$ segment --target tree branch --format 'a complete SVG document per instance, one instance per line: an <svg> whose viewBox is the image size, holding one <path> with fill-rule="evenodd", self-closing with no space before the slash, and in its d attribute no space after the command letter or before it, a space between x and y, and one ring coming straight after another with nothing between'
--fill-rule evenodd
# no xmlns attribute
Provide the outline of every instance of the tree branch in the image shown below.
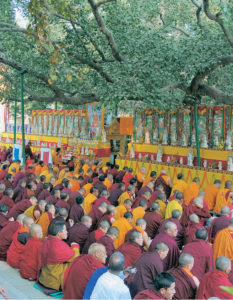
<svg viewBox="0 0 233 300"><path fill-rule="evenodd" d="M197 8L196 13L197 23L200 28L202 28L202 25L200 16L202 9L202 5L200 4L195 0L191 0L191 1L196 7Z"/></svg>
<svg viewBox="0 0 233 300"><path fill-rule="evenodd" d="M0 23L0 29L1 27L0 31L8 31L21 32L25 34L28 34L27 30L18 26L12 24L1 22Z"/></svg>
<svg viewBox="0 0 233 300"><path fill-rule="evenodd" d="M104 4L115 1L117 0L103 0L101 1L100 1L95 4L96 8L97 8Z"/></svg>
<svg viewBox="0 0 233 300"><path fill-rule="evenodd" d="M229 95L218 89L214 87L209 86L204 84L203 84L199 86L198 90L198 94L204 96L208 96L213 99L219 103L222 103L227 105L231 105L233 102L233 95Z"/></svg>
<svg viewBox="0 0 233 300"><path fill-rule="evenodd" d="M214 21L219 24L223 32L232 48L233 48L233 37L230 32L226 27L224 24L224 21L221 16L222 16L221 12L219 12L216 14L212 14L210 10L209 4L209 0L203 0L203 5L204 11L206 15L209 19Z"/></svg>
<svg viewBox="0 0 233 300"><path fill-rule="evenodd" d="M99 12L97 3L93 0L88 0L89 3L92 9L92 11L94 15L100 30L107 38L109 45L110 46L114 57L117 61L122 62L125 60L123 56L120 54L119 50L112 33L106 26Z"/></svg>
<svg viewBox="0 0 233 300"><path fill-rule="evenodd" d="M174 26L170 26L172 25L168 26L170 27L178 31L179 31L188 37L189 37L189 34L182 29L178 27ZM164 26L166 26L166 24L164 20L163 15L162 13L159 13L160 18Z"/></svg>

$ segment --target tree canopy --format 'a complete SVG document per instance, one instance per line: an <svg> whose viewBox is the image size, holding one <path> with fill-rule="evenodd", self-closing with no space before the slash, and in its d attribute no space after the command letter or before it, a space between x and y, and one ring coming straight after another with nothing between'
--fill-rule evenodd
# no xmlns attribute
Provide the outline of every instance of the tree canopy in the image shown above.
<svg viewBox="0 0 233 300"><path fill-rule="evenodd" d="M5 0L0 2L0 46L1 80L6 86L0 95L6 102L18 98L19 70L27 69L25 77L25 100L49 103L56 101L65 104L80 105L97 100L108 103L130 100L143 101L145 104L168 107L187 103L188 99L198 99L204 97L220 104L233 104L232 78L233 48L233 0L164 0L158 1L122 0ZM25 24L17 24L15 16L19 13L25 17Z"/></svg>

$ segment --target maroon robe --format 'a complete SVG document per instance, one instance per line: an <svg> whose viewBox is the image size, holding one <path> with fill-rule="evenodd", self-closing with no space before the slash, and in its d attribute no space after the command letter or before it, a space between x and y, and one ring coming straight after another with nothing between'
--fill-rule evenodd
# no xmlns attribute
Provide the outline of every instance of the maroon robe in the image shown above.
<svg viewBox="0 0 233 300"><path fill-rule="evenodd" d="M133 209L138 207L141 200L146 200L147 202L147 206L149 203L149 201L145 198L143 196L140 196L136 197L136 198L133 203L132 206Z"/></svg>
<svg viewBox="0 0 233 300"><path fill-rule="evenodd" d="M4 179L4 181L3 179L1 183L5 185L5 189L11 188L12 189L13 189L13 185L12 182L6 179Z"/></svg>
<svg viewBox="0 0 233 300"><path fill-rule="evenodd" d="M130 275L129 281L129 285L132 298L139 292L144 290L147 289L154 289L154 282L157 275L158 274L164 271L164 269L162 261L159 256L159 254L155 251L153 252L143 253L140 258L136 261L135 267L137 270L136 274Z"/></svg>
<svg viewBox="0 0 233 300"><path fill-rule="evenodd" d="M104 236L105 234L101 228L98 228L98 229L90 233L89 234L89 235L86 241L82 251L82 254L87 254L88 252L88 250L91 244L97 242L100 238Z"/></svg>
<svg viewBox="0 0 233 300"><path fill-rule="evenodd" d="M20 185L15 188L13 198L12 198L15 202L16 203L21 201L26 198L27 198L27 190L26 188L22 188Z"/></svg>
<svg viewBox="0 0 233 300"><path fill-rule="evenodd" d="M82 250L87 239L89 234L89 230L84 224L80 222L79 224L76 224L72 226L69 230L68 238L68 242L71 246L71 243L75 242L79 244L80 248L80 252L82 252Z"/></svg>
<svg viewBox="0 0 233 300"><path fill-rule="evenodd" d="M93 255L87 254L86 255L82 255L76 258L65 272L63 288L64 299L83 299L83 295L87 284L91 276L96 269L104 267L101 262L96 259Z"/></svg>
<svg viewBox="0 0 233 300"><path fill-rule="evenodd" d="M3 227L7 225L6 224L10 221L8 221L8 217L2 213L0 211L0 229L1 231Z"/></svg>
<svg viewBox="0 0 233 300"><path fill-rule="evenodd" d="M76 198L81 195L78 191L70 191L69 195L69 199L67 203L70 205L71 208L75 203L76 205Z"/></svg>
<svg viewBox="0 0 233 300"><path fill-rule="evenodd" d="M55 189L59 189L61 192L64 188L64 186L61 182L60 184L58 184L53 188Z"/></svg>
<svg viewBox="0 0 233 300"><path fill-rule="evenodd" d="M159 291L153 290L145 290L140 292L132 299L138 299L151 300L156 299L165 300L165 299L161 294Z"/></svg>
<svg viewBox="0 0 233 300"><path fill-rule="evenodd" d="M160 191L162 190L157 189L156 188L154 192L154 196L155 202L157 200L159 195L164 192Z"/></svg>
<svg viewBox="0 0 233 300"><path fill-rule="evenodd" d="M6 260L6 257L8 249L9 248L13 238L13 235L20 229L21 225L19 222L15 221L10 221L12 222L8 222L4 228L0 231L0 260Z"/></svg>
<svg viewBox="0 0 233 300"><path fill-rule="evenodd" d="M178 266L178 261L180 253L179 249L175 240L166 233L161 233L155 237L150 245L149 250L151 252L155 251L155 245L159 242L163 242L167 244L169 248L169 251L167 257L163 260L164 270L166 271L174 267Z"/></svg>
<svg viewBox="0 0 233 300"><path fill-rule="evenodd" d="M233 261L231 261L231 270L228 276L229 281L232 283L233 286Z"/></svg>
<svg viewBox="0 0 233 300"><path fill-rule="evenodd" d="M76 223L78 223L82 220L81 219L84 215L85 214L83 209L82 206L76 203L71 207L70 211L69 218L73 220L75 224Z"/></svg>
<svg viewBox="0 0 233 300"><path fill-rule="evenodd" d="M92 209L90 213L89 214L89 215L92 219L92 225L90 229L90 232L96 229L97 229L97 228L99 221L103 215L103 213L100 209L96 208L98 209Z"/></svg>
<svg viewBox="0 0 233 300"><path fill-rule="evenodd" d="M12 198L6 195L5 195L1 198L0 203L1 204L6 204L8 206L8 210L9 210L14 207L15 204Z"/></svg>
<svg viewBox="0 0 233 300"><path fill-rule="evenodd" d="M223 215L223 216L218 217L214 219L211 225L209 232L209 239L212 244L213 242L215 237L218 232L219 231L223 229L227 228L230 222L230 220L227 216Z"/></svg>
<svg viewBox="0 0 233 300"><path fill-rule="evenodd" d="M171 187L168 185L167 184L163 178L161 174L156 180L155 182L155 186L157 186L161 184L163 186L165 194L166 194L167 200L170 196L171 192Z"/></svg>
<svg viewBox="0 0 233 300"><path fill-rule="evenodd" d="M196 299L207 299L211 297L217 297L220 299L232 299L232 295L221 289L220 286L232 286L231 282L228 279L227 275L219 270L216 270L212 272L209 272L203 276L196 294Z"/></svg>
<svg viewBox="0 0 233 300"><path fill-rule="evenodd" d="M49 196L52 194L46 189L43 189L38 195L37 197L38 201L43 200L44 200Z"/></svg>
<svg viewBox="0 0 233 300"><path fill-rule="evenodd" d="M105 247L107 255L106 264L107 266L109 261L110 256L114 253L115 249L114 247L113 240L110 236L106 235L102 236L98 241L98 243L103 244Z"/></svg>
<svg viewBox="0 0 233 300"><path fill-rule="evenodd" d="M175 288L176 292L174 296L175 299L194 299L197 287L192 277L181 267L177 267L170 270L169 269L169 273L175 277Z"/></svg>
<svg viewBox="0 0 233 300"><path fill-rule="evenodd" d="M68 213L70 209L70 206L66 201L59 199L56 204L57 207L58 205L58 207L67 209Z"/></svg>
<svg viewBox="0 0 233 300"><path fill-rule="evenodd" d="M134 266L136 262L141 255L142 254L142 250L140 246L137 244L133 242L126 242L120 246L117 250L123 254L125 258L125 265L124 267L126 268L130 266Z"/></svg>
<svg viewBox="0 0 233 300"><path fill-rule="evenodd" d="M138 190L137 197L142 196L146 191L147 193L147 191L151 193L151 197L148 202L148 206L152 206L151 205L155 200L154 193L155 192L151 190L148 186L146 186L142 187L139 191Z"/></svg>
<svg viewBox="0 0 233 300"><path fill-rule="evenodd" d="M190 223L192 224L188 224L188 225L185 229L184 244L187 244L195 240L196 240L196 232L197 230L202 228L205 229L205 227L198 223Z"/></svg>
<svg viewBox="0 0 233 300"><path fill-rule="evenodd" d="M122 170L118 172L115 178L118 179L116 178L120 178L122 180L126 172L123 170Z"/></svg>
<svg viewBox="0 0 233 300"><path fill-rule="evenodd" d="M49 196L45 199L48 204L51 204L56 205L56 204L59 199L54 196L55 195L51 195Z"/></svg>
<svg viewBox="0 0 233 300"><path fill-rule="evenodd" d="M23 179L25 177L25 173L20 171L14 176L13 184L14 190L16 188L21 179Z"/></svg>
<svg viewBox="0 0 233 300"><path fill-rule="evenodd" d="M0 173L0 181L4 180L5 176L7 175L7 171L5 170L1 170Z"/></svg>
<svg viewBox="0 0 233 300"><path fill-rule="evenodd" d="M98 181L100 182L98 182L93 186L98 189L99 193L99 197L100 195L101 194L103 190L107 190L107 187L103 184L105 183Z"/></svg>
<svg viewBox="0 0 233 300"><path fill-rule="evenodd" d="M120 183L113 183L109 189L110 194L116 189L118 188L119 184ZM93 183L94 185L94 182Z"/></svg>
<svg viewBox="0 0 233 300"><path fill-rule="evenodd" d="M156 212L152 211L149 211L145 213L144 218L147 223L145 232L146 231L149 237L154 238L162 222L161 216Z"/></svg>
<svg viewBox="0 0 233 300"><path fill-rule="evenodd" d="M106 203L109 205L110 205L112 204L108 201L109 200L104 197L101 197L97 199L92 203L92 209L97 209L101 203L105 202Z"/></svg>
<svg viewBox="0 0 233 300"><path fill-rule="evenodd" d="M43 189L43 183L41 182L40 181L37 185L37 186L35 193L36 198L37 197Z"/></svg>
<svg viewBox="0 0 233 300"><path fill-rule="evenodd" d="M110 194L109 201L112 205L117 206L118 204L118 199L123 192L120 188L115 188L117 189L112 190ZM117 185L118 187L118 184Z"/></svg>
<svg viewBox="0 0 233 300"><path fill-rule="evenodd" d="M194 201L191 201L188 206L184 209L183 214L181 218L181 224L185 227L190 223L189 218L190 215L196 213L194 214L198 215L200 224L203 225L204 225L206 219L211 217L210 212L209 214L208 206L203 205L203 208L200 208L196 207L192 202Z"/></svg>
<svg viewBox="0 0 233 300"><path fill-rule="evenodd" d="M162 223L160 227L158 232L160 233L164 233L165 232L164 229L165 224L169 221L170 221L176 224L177 226L178 232L176 237L174 238L177 243L177 244L180 250L181 249L182 249L183 244L184 240L184 230L182 226L178 220L174 218L167 218L169 219L165 219Z"/></svg>
<svg viewBox="0 0 233 300"><path fill-rule="evenodd" d="M214 266L213 253L212 246L207 242L201 239L197 239L184 246L182 253L186 253L191 254L194 258L194 265L191 271L199 280L201 280L204 274L208 272L210 272L214 270Z"/></svg>
<svg viewBox="0 0 233 300"><path fill-rule="evenodd" d="M13 217L16 221L17 216L22 213L31 206L32 206L31 202L29 201L31 200L25 199L15 204L15 205L8 213L7 215L9 219L10 218Z"/></svg>

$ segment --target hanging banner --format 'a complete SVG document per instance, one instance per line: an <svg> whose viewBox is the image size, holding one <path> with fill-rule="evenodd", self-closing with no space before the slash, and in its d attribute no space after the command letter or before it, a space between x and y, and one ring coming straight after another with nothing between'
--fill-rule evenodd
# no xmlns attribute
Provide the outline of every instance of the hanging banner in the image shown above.
<svg viewBox="0 0 233 300"><path fill-rule="evenodd" d="M48 129L47 128L48 135L52 135L53 127L54 123L53 125L54 121L53 123L54 116L53 115L53 110L49 110L51 111L48 111L47 117L48 123L47 127Z"/></svg>
<svg viewBox="0 0 233 300"><path fill-rule="evenodd" d="M164 111L160 111L158 108L158 126L159 140L162 140L163 135L165 127L165 113Z"/></svg>
<svg viewBox="0 0 233 300"><path fill-rule="evenodd" d="M87 104L87 114L88 136L93 139L96 140L101 139L104 122L104 104L97 102L93 103Z"/></svg>
<svg viewBox="0 0 233 300"><path fill-rule="evenodd" d="M155 126L154 122L155 124L155 119L154 110L150 109L146 109L145 116L146 120L145 121L145 133L148 132L149 134L150 141L152 142L153 138L154 126Z"/></svg>
<svg viewBox="0 0 233 300"><path fill-rule="evenodd" d="M63 110L61 110L59 116L59 125L58 134L59 136L63 136L64 135L65 123L65 111Z"/></svg>
<svg viewBox="0 0 233 300"><path fill-rule="evenodd" d="M48 112L47 110L43 110L42 113L42 118L43 122L42 131L43 135L48 135Z"/></svg>
<svg viewBox="0 0 233 300"><path fill-rule="evenodd" d="M177 136L177 113L176 111L172 111L171 113L170 111L170 132L169 132L171 136Z"/></svg>
<svg viewBox="0 0 233 300"><path fill-rule="evenodd" d="M216 137L222 138L223 136L223 111L222 107L218 106L215 106L214 109L213 127L213 136L218 136Z"/></svg>
<svg viewBox="0 0 233 300"><path fill-rule="evenodd" d="M34 110L32 112L32 133L35 134L39 134L38 125L38 111Z"/></svg>
<svg viewBox="0 0 233 300"><path fill-rule="evenodd" d="M80 125L81 123L80 128L80 137L84 139L87 138L87 121L86 110L82 110L81 113L81 115L79 123Z"/></svg>
<svg viewBox="0 0 233 300"><path fill-rule="evenodd" d="M206 107L198 106L198 126L200 139L202 139L205 134L208 138L209 132L209 128L207 128L207 120L208 108Z"/></svg>
<svg viewBox="0 0 233 300"><path fill-rule="evenodd" d="M44 111L41 110L39 111L38 112L38 134L42 135L43 129L43 119L42 112Z"/></svg>
<svg viewBox="0 0 233 300"><path fill-rule="evenodd" d="M135 136L136 142L141 143L145 142L144 141L144 125L145 127L144 120L144 111L136 110L135 113L134 123L135 131Z"/></svg>
<svg viewBox="0 0 233 300"><path fill-rule="evenodd" d="M123 135L132 135L133 133L133 117L121 117L120 120L120 134Z"/></svg>
<svg viewBox="0 0 233 300"><path fill-rule="evenodd" d="M52 164L52 160L51 149L47 148L41 148L41 159L44 163L45 165Z"/></svg>
<svg viewBox="0 0 233 300"><path fill-rule="evenodd" d="M70 137L72 136L73 128L73 111L71 110L67 110L66 113L66 136Z"/></svg>
<svg viewBox="0 0 233 300"><path fill-rule="evenodd" d="M22 146L18 144L14 144L13 147L13 161L18 161L18 160L22 161Z"/></svg>
<svg viewBox="0 0 233 300"><path fill-rule="evenodd" d="M73 117L73 136L75 137L79 137L80 135L79 124L80 114L80 110L74 110Z"/></svg>
<svg viewBox="0 0 233 300"><path fill-rule="evenodd" d="M53 113L53 129L52 133L55 137L56 136L58 135L59 123L59 110L54 110Z"/></svg>

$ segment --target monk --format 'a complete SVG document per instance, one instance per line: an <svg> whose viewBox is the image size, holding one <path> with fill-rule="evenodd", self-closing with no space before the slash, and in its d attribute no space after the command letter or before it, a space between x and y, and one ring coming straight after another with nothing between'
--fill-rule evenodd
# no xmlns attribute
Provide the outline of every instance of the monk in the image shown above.
<svg viewBox="0 0 233 300"><path fill-rule="evenodd" d="M13 190L10 188L6 190L5 190L4 194L1 199L0 202L0 204L6 204L8 206L9 210L12 209L15 204L12 198L13 198L13 194L14 194Z"/></svg>
<svg viewBox="0 0 233 300"><path fill-rule="evenodd" d="M0 232L1 230L4 226L6 226L9 221L8 220L7 213L8 215L8 206L5 204L0 204Z"/></svg>
<svg viewBox="0 0 233 300"><path fill-rule="evenodd" d="M193 267L194 263L194 259L192 255L186 253L182 253L179 258L179 266L170 270L169 269L169 273L173 275L175 277L176 287L175 299L194 299L196 293L196 289L198 288L200 283L197 277L192 274L191 271Z"/></svg>
<svg viewBox="0 0 233 300"><path fill-rule="evenodd" d="M178 231L176 236L174 239L176 242L180 250L181 249L182 249L184 241L184 229L182 225L180 223L181 218L181 214L179 210L173 210L172 213L172 217L164 220L159 228L158 233L163 233L165 232L164 228L166 223L168 222L172 222L176 224Z"/></svg>
<svg viewBox="0 0 233 300"><path fill-rule="evenodd" d="M62 191L60 194L60 199L57 201L56 206L60 207L61 208L66 208L69 212L70 208L70 205L68 203L69 199L69 195L68 192L66 192Z"/></svg>
<svg viewBox="0 0 233 300"><path fill-rule="evenodd" d="M173 267L176 267L178 264L179 252L180 254L179 249L177 244L174 239L176 236L178 231L177 227L175 223L169 221L165 224L164 229L165 232L160 234L155 237L150 245L149 251L153 253L155 246L158 242L163 242L167 244L169 248L169 252L166 258L166 259L163 260L164 270L168 270Z"/></svg>
<svg viewBox="0 0 233 300"><path fill-rule="evenodd" d="M147 191L151 193L151 195L154 190L154 186L155 182L153 181L149 181L149 183L148 181L146 185L145 185L137 192L137 196L141 196ZM152 202L156 199L154 199L154 195L152 195L153 199L151 199L151 203Z"/></svg>
<svg viewBox="0 0 233 300"><path fill-rule="evenodd" d="M92 203L97 199L99 192L97 188L93 187L94 188L91 188L90 192L85 198L83 204L83 209L85 210L86 214L89 214L92 209Z"/></svg>
<svg viewBox="0 0 233 300"><path fill-rule="evenodd" d="M138 189L140 189L143 184L144 181L146 177L146 171L145 167L140 167L138 172L136 174L136 176L135 176L138 182Z"/></svg>
<svg viewBox="0 0 233 300"><path fill-rule="evenodd" d="M132 215L133 213L133 217L132 226L136 226L136 223L137 219L142 218L144 217L146 209L147 209L147 200L143 199L145 200L140 200L139 205L138 207L134 209Z"/></svg>
<svg viewBox="0 0 233 300"><path fill-rule="evenodd" d="M99 182L97 182L94 186L99 192L98 197L102 192L103 190L107 190L107 188L104 184L105 178L105 176L101 174L100 176L99 174Z"/></svg>
<svg viewBox="0 0 233 300"><path fill-rule="evenodd" d="M104 184L107 188L109 190L113 183L113 175L111 174L107 174L107 176L104 181Z"/></svg>
<svg viewBox="0 0 233 300"><path fill-rule="evenodd" d="M189 223L187 227L185 228L184 243L185 244L189 243L195 240L196 238L196 231L201 228L205 229L203 228L205 227L201 225L199 221L199 217L195 214L191 214L189 217Z"/></svg>
<svg viewBox="0 0 233 300"><path fill-rule="evenodd" d="M32 218L26 217L24 217L23 222L23 226L15 233L13 237L12 242L7 252L7 264L14 268L19 268L19 258L27 242L30 237L29 231L31 226L34 222Z"/></svg>
<svg viewBox="0 0 233 300"><path fill-rule="evenodd" d="M37 183L37 187L35 193L36 198L43 189L43 184L45 183L46 177L44 176L40 176L39 178L39 182Z"/></svg>
<svg viewBox="0 0 233 300"><path fill-rule="evenodd" d="M216 236L214 242L213 246L213 250L214 260L215 260L220 256L224 256L228 257L232 262L233 260L233 217L230 221L229 226L226 228L219 231Z"/></svg>
<svg viewBox="0 0 233 300"><path fill-rule="evenodd" d="M45 211L37 221L36 223L40 225L42 227L43 235L43 239L47 236L48 232L48 228L52 220L54 219L55 215L55 209L54 205L50 204L46 204L45 209Z"/></svg>
<svg viewBox="0 0 233 300"><path fill-rule="evenodd" d="M89 194L91 189L93 186L93 180L94 179L90 178L86 181L88 182L82 187L85 189L86 193L85 192L85 197ZM74 190L79 190L77 188Z"/></svg>
<svg viewBox="0 0 233 300"><path fill-rule="evenodd" d="M184 175L181 173L180 172L177 176L177 180L174 184L172 188L171 196L172 195L173 195L175 190L180 192L184 194L185 189L186 191L187 185L187 184L184 179Z"/></svg>
<svg viewBox="0 0 233 300"><path fill-rule="evenodd" d="M89 215L92 219L92 225L90 229L90 231L92 231L96 229L97 229L98 224L103 215L107 212L107 208L108 206L106 202L102 202L98 207L99 208L93 208L89 214Z"/></svg>
<svg viewBox="0 0 233 300"><path fill-rule="evenodd" d="M107 255L106 261L106 265L108 265L109 259L110 257L114 252L115 251L114 244L113 244L115 239L118 237L119 233L119 231L117 227L111 226L108 230L106 234L99 239L98 238L98 243L99 243L105 246L106 251Z"/></svg>
<svg viewBox="0 0 233 300"><path fill-rule="evenodd" d="M57 202L60 198L60 190L58 189L53 189L50 196L46 197L46 199L45 199L48 204L51 204L56 205Z"/></svg>
<svg viewBox="0 0 233 300"><path fill-rule="evenodd" d="M166 272L162 272L156 276L153 289L150 289L144 290L138 293L134 298L135 299L142 299L146 300L157 299L164 299L169 300L173 299L173 297L175 293L175 278L170 274Z"/></svg>
<svg viewBox="0 0 233 300"><path fill-rule="evenodd" d="M12 218L16 219L18 215L22 213L27 209L32 206L37 204L37 200L34 195L28 198L30 199L25 199L15 204L13 208L9 211L8 216L8 218L14 217Z"/></svg>
<svg viewBox="0 0 233 300"><path fill-rule="evenodd" d="M130 183L130 180L134 178L133 174L131 173L133 173L133 169L132 168L128 168L128 172L126 172L126 173L123 177L122 182L125 183L125 184L127 188Z"/></svg>
<svg viewBox="0 0 233 300"><path fill-rule="evenodd" d="M231 267L231 262L227 257L221 256L216 260L216 270L212 272L209 272L203 276L196 294L196 299L209 299L210 297L214 297L220 299L232 299L232 295L221 289L220 286L228 286L232 287L231 283L228 279L228 274L230 273Z"/></svg>
<svg viewBox="0 0 233 300"><path fill-rule="evenodd" d="M52 158L54 166L55 165L60 165L62 161L61 154L61 148L56 148L56 151L52 153Z"/></svg>
<svg viewBox="0 0 233 300"><path fill-rule="evenodd" d="M195 177L191 183L187 185L187 187L184 191L184 203L187 207L192 199L197 197L200 190L198 185L199 185L200 182L199 178Z"/></svg>
<svg viewBox="0 0 233 300"><path fill-rule="evenodd" d="M213 243L215 238L215 237L219 231L229 226L230 221L229 216L230 218L230 210L229 206L223 206L221 209L221 216L214 219L211 225L209 233L209 239L211 243Z"/></svg>
<svg viewBox="0 0 233 300"><path fill-rule="evenodd" d="M2 184L4 184L6 189L13 188L13 183L12 185L13 180L13 176L11 174L7 173L4 180L1 181Z"/></svg>
<svg viewBox="0 0 233 300"><path fill-rule="evenodd" d="M149 237L153 239L155 236L162 222L162 220L160 214L158 213L160 209L159 203L157 202L153 202L151 206L150 211L147 211L144 216L144 218L147 224L146 228L145 232L146 231Z"/></svg>
<svg viewBox="0 0 233 300"><path fill-rule="evenodd" d="M133 203L134 201L134 196L135 190L135 186L131 185L130 184L127 188L127 191L126 191L120 195L120 197L118 199L118 204L121 205L123 204L126 199L130 199Z"/></svg>
<svg viewBox="0 0 233 300"><path fill-rule="evenodd" d="M41 270L39 278L39 282L45 287L59 291L63 285L63 280L65 271L70 264L79 254L78 245L73 243L70 248L63 240L67 240L67 232L66 227L64 222L57 221L52 224L48 233L48 237L43 243L41 247L41 257L40 255L41 263Z"/></svg>
<svg viewBox="0 0 233 300"><path fill-rule="evenodd" d="M109 202L110 200L111 204L117 206L118 204L118 199L121 195L121 194L125 192L125 183L119 183L117 188L112 190L110 193Z"/></svg>
<svg viewBox="0 0 233 300"><path fill-rule="evenodd" d="M208 231L205 229L201 228L196 231L196 239L189 243L185 245L182 251L182 253L187 253L191 254L194 258L194 265L192 269L192 272L200 281L206 272L212 272L214 269L213 252L212 247L208 242Z"/></svg>
<svg viewBox="0 0 233 300"><path fill-rule="evenodd" d="M90 245L96 242L98 242L99 239L105 235L110 227L110 225L108 221L101 221L99 225L97 230L90 232L88 238L87 238L84 246L82 250L82 254L87 254L89 249Z"/></svg>
<svg viewBox="0 0 233 300"><path fill-rule="evenodd" d="M13 188L15 189L18 185L20 180L24 178L26 175L25 166L23 165L24 166L20 166L19 170L14 177L13 182Z"/></svg>
<svg viewBox="0 0 233 300"><path fill-rule="evenodd" d="M14 189L13 201L14 199L15 203L19 202L24 199L27 198L26 183L27 185L26 179L22 179L19 181L19 185Z"/></svg>
<svg viewBox="0 0 233 300"><path fill-rule="evenodd" d="M220 213L221 209L221 207L225 206L229 206L231 203L231 198L233 195L232 191L231 193L232 186L232 182L230 181L226 181L225 184L225 188L221 189L220 188L216 197L216 203L214 208L214 212L216 212Z"/></svg>
<svg viewBox="0 0 233 300"><path fill-rule="evenodd" d="M85 213L83 207L82 207L84 199L83 196L80 195L76 197L76 202L71 208L69 218L75 222L73 223L77 223L80 222L82 217L83 217Z"/></svg>
<svg viewBox="0 0 233 300"><path fill-rule="evenodd" d="M22 223L25 216L24 214L20 214L17 218L16 221L11 221L7 223L6 224L0 232L0 260L6 260L7 253L8 249L10 246L11 245L14 234L22 227Z"/></svg>
<svg viewBox="0 0 233 300"><path fill-rule="evenodd" d="M23 249L21 254L19 258L19 268L21 277L27 279L32 280L36 280L39 274L38 275L39 263L39 259L40 249L42 244L41 240L43 236L43 234L41 226L37 224L32 224L30 228L30 237L27 243Z"/></svg>
<svg viewBox="0 0 233 300"><path fill-rule="evenodd" d="M137 271L135 275L129 277L129 285L132 298L139 292L146 289L150 290L153 289L156 276L164 270L162 261L164 260L168 253L169 249L166 243L160 242L155 245L153 252L143 253L137 261L135 265Z"/></svg>
<svg viewBox="0 0 233 300"><path fill-rule="evenodd" d="M107 190L103 190L101 193L99 198L95 200L92 204L92 209L97 209L102 202L104 202L108 205L112 205L111 204L108 199L110 195L108 191Z"/></svg>
<svg viewBox="0 0 233 300"><path fill-rule="evenodd" d="M175 210L175 209L180 211L182 216L183 210L182 206L184 198L184 197L183 193L182 193L178 191L176 194L175 199L169 202L167 205L165 213L165 219L171 218L172 214L172 211Z"/></svg>
<svg viewBox="0 0 233 300"><path fill-rule="evenodd" d="M26 210L25 210L24 214L29 217L34 219L34 221L38 220L42 214L45 210L45 207L47 203L45 200L40 200L38 203L38 204L31 206Z"/></svg>
<svg viewBox="0 0 233 300"><path fill-rule="evenodd" d="M166 194L164 193L160 193L157 198L156 202L159 203L160 209L158 212L160 215L162 220L166 219L165 218L166 206Z"/></svg>
<svg viewBox="0 0 233 300"><path fill-rule="evenodd" d="M78 244L80 248L80 252L82 253L82 250L89 235L89 230L92 224L92 220L90 216L85 215L81 218L81 222L77 224L75 224L69 229L68 242L70 246L73 242L74 242Z"/></svg>
<svg viewBox="0 0 233 300"><path fill-rule="evenodd" d="M124 217L119 219L112 224L112 226L117 227L119 231L119 235L118 236L115 240L114 242L114 246L116 249L121 246L124 242L125 241L125 237L128 231L129 231L133 228L131 224L133 219L133 217L132 213L128 212L127 211L124 215Z"/></svg>
<svg viewBox="0 0 233 300"><path fill-rule="evenodd" d="M141 255L142 254L142 250L141 248L143 244L143 240L142 235L140 231L134 229L134 230L131 231L129 237L129 242L126 242L120 246L117 250L123 254L125 258L125 265L124 267L126 268L130 266L134 266L137 260Z"/></svg>
<svg viewBox="0 0 233 300"><path fill-rule="evenodd" d="M133 202L129 199L126 199L123 204L124 205L120 205L116 207L116 215L114 216L115 220L117 220L123 217L124 215L127 211L131 211L132 203Z"/></svg>
<svg viewBox="0 0 233 300"><path fill-rule="evenodd" d="M165 170L162 170L161 173L157 179L155 183L156 186L160 184L163 186L164 190L165 193L167 198L169 198L170 194L171 194L172 186L171 180L169 176L167 174Z"/></svg>
<svg viewBox="0 0 233 300"><path fill-rule="evenodd" d="M151 171L150 175L147 177L145 179L143 183L142 187L146 186L149 182L151 182L155 183L157 175L156 171Z"/></svg>
<svg viewBox="0 0 233 300"><path fill-rule="evenodd" d="M211 212L213 210L216 202L216 198L219 191L221 185L221 181L219 180L215 180L213 184L211 184L207 185L204 191L205 193L205 197L204 199L208 206L208 208Z"/></svg>
<svg viewBox="0 0 233 300"><path fill-rule="evenodd" d="M48 183L44 183L43 185L43 189L42 190L38 195L38 197L37 195L38 200L43 200L47 198L47 197L51 195L50 192L50 185Z"/></svg>
<svg viewBox="0 0 233 300"><path fill-rule="evenodd" d="M150 206L150 201L152 193L151 191L144 191L142 195L141 193L141 196L137 196L133 203L132 208L136 208L138 207L141 200L145 200L147 204L147 206Z"/></svg>

